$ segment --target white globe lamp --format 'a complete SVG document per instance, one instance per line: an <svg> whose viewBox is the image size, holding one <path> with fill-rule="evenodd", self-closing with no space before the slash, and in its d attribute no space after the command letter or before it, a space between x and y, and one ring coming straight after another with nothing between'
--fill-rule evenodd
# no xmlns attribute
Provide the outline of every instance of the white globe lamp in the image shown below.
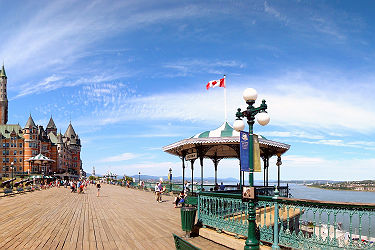
<svg viewBox="0 0 375 250"><path fill-rule="evenodd" d="M254 101L256 100L258 95L256 90L252 88L249 88L245 89L243 93L243 97L245 101Z"/></svg>
<svg viewBox="0 0 375 250"><path fill-rule="evenodd" d="M267 125L270 121L270 117L268 113L264 112L260 113L257 116L257 120L259 124L263 126Z"/></svg>
<svg viewBox="0 0 375 250"><path fill-rule="evenodd" d="M245 122L244 124L243 120L238 119L236 120L235 121L233 125L233 128L237 131L239 132L244 130L245 126Z"/></svg>

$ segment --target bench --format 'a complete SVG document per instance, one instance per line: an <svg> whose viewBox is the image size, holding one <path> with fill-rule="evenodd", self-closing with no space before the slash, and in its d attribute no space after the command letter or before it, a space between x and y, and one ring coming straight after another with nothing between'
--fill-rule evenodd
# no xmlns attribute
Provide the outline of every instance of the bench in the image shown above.
<svg viewBox="0 0 375 250"><path fill-rule="evenodd" d="M175 243L175 246L177 250L199 250L201 249L195 246L178 236L174 234L173 235Z"/></svg>
<svg viewBox="0 0 375 250"><path fill-rule="evenodd" d="M11 195L13 194L13 190L11 189L4 189L4 196Z"/></svg>

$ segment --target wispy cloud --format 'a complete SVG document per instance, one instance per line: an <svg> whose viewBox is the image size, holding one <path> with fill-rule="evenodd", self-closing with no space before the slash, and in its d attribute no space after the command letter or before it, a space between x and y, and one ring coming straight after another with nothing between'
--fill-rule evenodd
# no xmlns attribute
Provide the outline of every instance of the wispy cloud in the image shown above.
<svg viewBox="0 0 375 250"><path fill-rule="evenodd" d="M375 106L373 98L364 98L374 88L362 83L361 92L351 91L350 87L341 89L331 88L338 85L350 86L351 82L324 75L317 79L315 75L305 74L289 75L274 76L252 79L231 79L228 88L228 117L233 117L237 107L245 107L242 98L242 92L245 87L252 86L259 90L259 99L265 98L267 101L272 125L284 128L285 133L268 132L272 135L284 136L292 136L311 139L324 139L324 135L338 133L350 135L351 131L366 133L371 133L375 131L375 111L368 107ZM91 91L86 96L86 101L97 98L108 101L107 107L103 109L103 103L99 103L100 108L94 111L92 119L96 119L95 124L101 125L110 124L131 120L140 120L144 119L155 120L201 121L219 124L223 116L223 96L221 90L205 91L203 87L198 91L161 93L146 96L130 95L122 95L121 87L116 91L109 93L101 92L100 97L92 96L95 91ZM353 105L353 103L362 103L362 105ZM319 88L324 85L324 92ZM90 122L90 117L84 119ZM359 86L358 80L355 86ZM262 81L262 85L257 84ZM328 80L332 83L327 84Z"/></svg>
<svg viewBox="0 0 375 250"><path fill-rule="evenodd" d="M316 139L323 139L324 137L323 135L315 134L310 132L310 133L306 131L264 131L266 132L262 132L262 135L266 136L284 138L297 138Z"/></svg>
<svg viewBox="0 0 375 250"><path fill-rule="evenodd" d="M152 171L154 173L159 173L154 175L167 175L168 173L168 169L171 168L177 169L180 168L180 162L172 162L168 161L164 162L157 162L151 161L149 162L142 162L134 164L119 165L107 167L112 171L118 173L125 173L129 175L133 175L138 174L138 170L139 171L143 174L148 174Z"/></svg>
<svg viewBox="0 0 375 250"><path fill-rule="evenodd" d="M223 74L229 68L236 68L241 69L246 67L246 64L239 62L235 60L221 60L217 58L215 61L209 60L190 59L186 59L174 62L164 64L163 67L172 70L176 71L176 73L168 73L165 75L174 77L177 76L185 76L194 74L202 72L213 74Z"/></svg>
<svg viewBox="0 0 375 250"><path fill-rule="evenodd" d="M371 172L375 165L375 158L369 158L361 159L357 158L353 159L327 159L319 157L311 157L299 155L289 155L282 157L283 165L282 176L288 175L288 179L299 179L303 180L310 179L322 179L345 180L360 180ZM271 158L270 167L275 166L275 158ZM271 171L272 178L276 177L275 173Z"/></svg>
<svg viewBox="0 0 375 250"><path fill-rule="evenodd" d="M343 147L360 148L368 150L375 150L375 142L369 141L347 141L336 139L324 139L326 140L308 141L301 141L304 143L312 144L325 145L334 146Z"/></svg>
<svg viewBox="0 0 375 250"><path fill-rule="evenodd" d="M276 18L277 19L282 21L287 24L288 22L288 20L286 16L280 13L281 12L275 9L277 8L272 7L266 0L264 3L264 11L268 14Z"/></svg>
<svg viewBox="0 0 375 250"><path fill-rule="evenodd" d="M118 162L130 160L134 159L139 157L140 155L132 153L126 153L128 152L118 155L109 157L98 160L101 162Z"/></svg>
<svg viewBox="0 0 375 250"><path fill-rule="evenodd" d="M18 13L25 12L23 18L25 22L17 23L16 27L9 19L0 19L5 27L13 26L12 31L0 45L0 55L5 58L7 69L15 75L14 80L25 80L31 75L38 75L42 72L49 72L50 76L45 76L44 80L37 83L28 80L21 88L19 84L11 84L11 88L21 90L19 96L35 93L37 87L47 91L66 86L52 77L60 77L58 74L77 66L76 61L87 55L93 44L120 33L128 32L140 27L194 16L205 15L204 11L196 5L169 5L167 9L161 5L151 4L152 8L145 8L145 1L119 1L109 4L102 1L94 1L89 4L75 1L40 1L37 7L33 6L34 11L25 11L31 8L26 4L18 9L8 9L9 15L14 11ZM67 76L69 82L78 82L83 80L70 80ZM79 66L82 74L83 68Z"/></svg>

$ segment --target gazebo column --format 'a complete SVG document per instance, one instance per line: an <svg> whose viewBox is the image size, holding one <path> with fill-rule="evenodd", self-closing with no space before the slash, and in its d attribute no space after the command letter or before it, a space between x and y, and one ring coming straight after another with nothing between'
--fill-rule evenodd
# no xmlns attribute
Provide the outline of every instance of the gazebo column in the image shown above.
<svg viewBox="0 0 375 250"><path fill-rule="evenodd" d="M215 187L217 183L217 169L219 161L223 158L219 158L217 155L217 152L215 152L215 154L211 157L210 157L213 162L215 171Z"/></svg>
<svg viewBox="0 0 375 250"><path fill-rule="evenodd" d="M268 156L266 155L264 155L260 158L262 158L264 167L263 185L266 186L266 176L267 164L267 160Z"/></svg>
<svg viewBox="0 0 375 250"><path fill-rule="evenodd" d="M269 155L266 159L266 186L270 185L269 184L269 160L270 158Z"/></svg>
<svg viewBox="0 0 375 250"><path fill-rule="evenodd" d="M217 167L219 164L219 160L220 162L219 157L218 159L216 152L214 156L212 159L213 163L214 163L215 171L215 187L217 183Z"/></svg>
<svg viewBox="0 0 375 250"><path fill-rule="evenodd" d="M278 156L276 165L278 166L278 189L280 186L280 167L282 164L281 157L279 154Z"/></svg>
<svg viewBox="0 0 375 250"><path fill-rule="evenodd" d="M198 155L197 155L200 161L201 171L201 188L199 189L203 190L204 174L203 163L205 154L206 154L210 147L205 146L201 144L195 144L196 151Z"/></svg>
<svg viewBox="0 0 375 250"><path fill-rule="evenodd" d="M266 166L265 170L266 182L266 186L270 185L269 184L269 157L266 159L265 166L266 164L265 168Z"/></svg>
<svg viewBox="0 0 375 250"><path fill-rule="evenodd" d="M217 173L218 161L216 161L214 162L215 174L215 187L217 184Z"/></svg>
<svg viewBox="0 0 375 250"><path fill-rule="evenodd" d="M204 155L200 156L200 160L201 170L201 191L203 191L203 156Z"/></svg>
<svg viewBox="0 0 375 250"><path fill-rule="evenodd" d="M191 192L193 195L194 183L194 174L193 176L194 170L194 161L196 160L190 160L191 164L191 177L192 181L191 179L192 183L192 188Z"/></svg>
<svg viewBox="0 0 375 250"><path fill-rule="evenodd" d="M184 153L181 158L182 160L182 190L184 190L185 176L185 158Z"/></svg>

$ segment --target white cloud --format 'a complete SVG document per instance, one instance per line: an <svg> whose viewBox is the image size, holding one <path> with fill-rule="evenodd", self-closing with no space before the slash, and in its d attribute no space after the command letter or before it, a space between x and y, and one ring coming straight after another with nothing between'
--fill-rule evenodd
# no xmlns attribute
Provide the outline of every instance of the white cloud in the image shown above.
<svg viewBox="0 0 375 250"><path fill-rule="evenodd" d="M320 135L303 131L266 131L261 133L263 134L261 135L273 137L289 138L293 138L293 137L297 138L316 139L322 139L325 137L322 135Z"/></svg>
<svg viewBox="0 0 375 250"><path fill-rule="evenodd" d="M170 72L165 75L171 77L181 76L185 76L195 74L201 72L213 74L222 74L228 70L228 68L237 68L241 69L246 67L246 64L238 61L232 60L221 60L218 58L214 61L210 60L188 59L181 60L165 64L162 66L165 68L176 71L177 73Z"/></svg>
<svg viewBox="0 0 375 250"><path fill-rule="evenodd" d="M279 20L283 21L283 22L287 23L288 21L287 17L281 14L280 11L276 10L273 6L272 8L266 0L264 3L264 11L268 14L274 17Z"/></svg>
<svg viewBox="0 0 375 250"><path fill-rule="evenodd" d="M324 139L326 140L308 141L301 141L301 142L310 144L327 145L333 146L344 147L360 148L368 150L375 150L375 144L374 142L366 141L347 141L336 139Z"/></svg>
<svg viewBox="0 0 375 250"><path fill-rule="evenodd" d="M109 157L99 160L99 162L117 162L131 160L139 157L140 155L132 153L122 153L122 154L114 156Z"/></svg>
<svg viewBox="0 0 375 250"><path fill-rule="evenodd" d="M375 112L371 107L375 107L375 103L369 94L373 92L373 87L362 84L361 91L354 91L350 88L335 89L331 86L350 86L351 82L324 75L320 78L315 75L306 74L288 75L275 76L253 79L228 79L228 116L231 123L234 119L234 113L238 107L245 107L242 97L242 92L245 87L252 86L258 89L259 95L259 103L262 98L267 99L268 111L271 117L271 125L281 127L287 133L277 133L278 136L294 136L302 138L319 139L332 133L344 135L350 135L358 132L368 134L375 132ZM176 92L161 93L147 96L121 95L121 88L115 93L101 93L101 97L108 100L108 109L98 109L94 114L97 120L96 124L102 125L132 120L140 120L144 119L153 120L182 121L203 121L207 123L220 125L224 115L223 92L220 88L206 91L203 85L198 91ZM85 121L91 121L86 116ZM324 86L324 91L319 87ZM327 80L332 84L326 84ZM361 84L357 83L357 87Z"/></svg>
<svg viewBox="0 0 375 250"><path fill-rule="evenodd" d="M118 1L110 4L102 1L94 1L89 4L75 1L41 1L35 6L23 5L16 9L11 8L7 10L10 15L24 12L23 21L16 24L9 19L1 20L4 27L12 27L7 38L0 43L0 54L5 60L6 66L10 72L13 72L13 83L18 80L26 83L22 85L18 84L11 84L10 87L21 91L20 96L35 93L35 88L39 86L46 91L66 86L65 84L60 85L61 81L53 80L54 84L49 84L48 78L36 84L29 81L29 76L44 72L61 72L69 76L66 71L78 70L81 76L84 70L88 75L92 69L85 70L80 64L79 71L74 64L77 60L92 54L86 51L92 51L92 46L95 42L110 38L121 33L128 32L140 27L168 21L207 14L203 7L191 5L168 5L168 9L162 5L158 5L142 1ZM34 11L30 12L31 7ZM74 78L71 82L75 82Z"/></svg>
<svg viewBox="0 0 375 250"><path fill-rule="evenodd" d="M375 166L375 158L359 159L360 158L348 159L326 159L318 157L311 157L299 155L290 155L282 157L282 162L281 173L282 179L287 180L299 179L302 180L322 179L341 180L359 180L368 179L369 173L372 173ZM275 179L277 177L275 165L276 158L274 157L270 159L271 172L271 178Z"/></svg>
<svg viewBox="0 0 375 250"><path fill-rule="evenodd" d="M125 173L128 175L133 175L138 174L138 170L143 175L166 175L168 174L168 170L169 168L178 169L180 168L180 162L172 162L168 161L164 162L157 162L152 161L148 162L143 162L132 164L121 165L113 166L109 166L108 169L113 172L120 173Z"/></svg>

